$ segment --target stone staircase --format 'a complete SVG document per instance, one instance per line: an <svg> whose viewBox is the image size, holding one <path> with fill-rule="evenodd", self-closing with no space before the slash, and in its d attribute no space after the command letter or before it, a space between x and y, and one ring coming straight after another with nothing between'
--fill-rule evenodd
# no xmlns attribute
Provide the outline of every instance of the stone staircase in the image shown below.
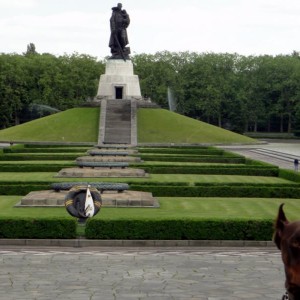
<svg viewBox="0 0 300 300"><path fill-rule="evenodd" d="M105 121L104 132L104 137L102 137L102 142L105 144L131 144L132 117L132 110L131 106L132 102L131 100L107 100L106 107ZM103 108L101 106L101 111Z"/></svg>

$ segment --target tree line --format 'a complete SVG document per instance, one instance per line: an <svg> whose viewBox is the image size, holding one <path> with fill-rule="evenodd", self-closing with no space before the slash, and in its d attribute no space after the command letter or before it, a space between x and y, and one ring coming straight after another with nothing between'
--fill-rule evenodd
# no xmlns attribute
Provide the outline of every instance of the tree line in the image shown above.
<svg viewBox="0 0 300 300"><path fill-rule="evenodd" d="M164 108L168 108L167 93L168 88L172 89L176 99L176 111L181 114L238 132L253 131L262 131L291 132L300 128L300 54L294 51L291 55L263 56L244 56L237 54L217 53L171 52L165 51L154 54L137 54L132 57L135 73L139 76L142 94ZM47 106L62 110L77 106L95 97L99 81L99 76L104 73L106 59L99 61L94 57L76 53L71 55L55 56L47 53L41 54L36 53L34 45L30 44L27 48L27 52L21 55L15 54L0 54L0 128L5 128L19 123L24 111L35 104Z"/></svg>
<svg viewBox="0 0 300 300"><path fill-rule="evenodd" d="M31 107L43 107L54 108L57 110L65 110L80 105L88 99L95 96L100 74L104 72L104 63L98 62L95 58L88 55L79 54L75 53L71 55L55 56L47 53L39 54L34 51L34 47L28 47L26 53L22 55L14 54L0 54L0 128L5 128L16 125L25 120L24 116L29 115Z"/></svg>

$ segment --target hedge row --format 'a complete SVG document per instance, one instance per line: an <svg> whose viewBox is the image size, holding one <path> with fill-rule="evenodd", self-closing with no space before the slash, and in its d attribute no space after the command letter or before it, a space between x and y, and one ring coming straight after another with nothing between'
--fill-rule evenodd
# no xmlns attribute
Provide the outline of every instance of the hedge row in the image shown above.
<svg viewBox="0 0 300 300"><path fill-rule="evenodd" d="M69 239L76 238L76 233L77 223L76 219L56 218L35 219L7 218L0 218L0 238L30 238L43 239L47 238L56 239Z"/></svg>
<svg viewBox="0 0 300 300"><path fill-rule="evenodd" d="M238 157L216 156L171 156L152 155L154 156L140 154L139 156L142 160L147 161L156 161L177 162L203 162L224 163L230 163L241 164L245 164L246 159L242 157Z"/></svg>
<svg viewBox="0 0 300 300"><path fill-rule="evenodd" d="M7 185L7 184L0 183L0 195L19 195L23 196L26 195L32 191L37 191L50 189L50 185L46 183L34 184L19 183L11 184Z"/></svg>
<svg viewBox="0 0 300 300"><path fill-rule="evenodd" d="M17 164L19 165L13 164L1 164L0 162L0 172L57 172L61 170L63 168L75 166L77 165L75 163L55 164L22 164Z"/></svg>
<svg viewBox="0 0 300 300"><path fill-rule="evenodd" d="M91 146L83 145L74 145L65 143L63 144L28 144L23 144L23 148L41 148L45 149L52 148L79 148L85 150L87 150L91 148Z"/></svg>
<svg viewBox="0 0 300 300"><path fill-rule="evenodd" d="M279 171L279 175L277 175L281 178L296 182L300 182L300 173L290 170L280 169Z"/></svg>
<svg viewBox="0 0 300 300"><path fill-rule="evenodd" d="M289 186L285 187L265 186L231 186L227 185L211 186L182 187L158 186L144 186L136 184L135 186L134 184L130 186L130 190L135 190L147 192L152 192L153 196L158 197L230 197L253 198L300 198L300 187L293 187Z"/></svg>
<svg viewBox="0 0 300 300"><path fill-rule="evenodd" d="M217 174L236 175L259 176L267 176L278 177L278 167L254 167L240 166L242 167L236 166L164 166L152 165L154 166L148 165L134 165L135 167L139 167L143 168L147 172L153 174Z"/></svg>
<svg viewBox="0 0 300 300"><path fill-rule="evenodd" d="M5 148L3 152L6 153L81 153L79 152L85 153L88 149L89 148L84 149L78 148L73 148L69 147L71 148L20 148Z"/></svg>
<svg viewBox="0 0 300 300"><path fill-rule="evenodd" d="M190 186L186 183L180 183L174 182L174 184L164 183L149 185L152 183L131 183L129 189L138 191L151 192L156 197L238 197L271 198L300 198L300 188L298 185L286 184L279 185L277 184L271 185L231 183L226 184L210 183L196 183L195 186ZM32 191L48 190L52 188L50 183L18 183L8 184L0 183L0 195L26 195Z"/></svg>
<svg viewBox="0 0 300 300"><path fill-rule="evenodd" d="M189 219L173 220L104 220L95 218L87 221L85 233L87 239L115 239L154 240L236 240L271 240L273 229L273 220L193 220Z"/></svg>
<svg viewBox="0 0 300 300"><path fill-rule="evenodd" d="M219 149L209 149L195 148L191 149L175 148L158 148L154 149L148 148L140 148L138 149L139 153L150 153L169 154L185 154L190 155L188 154L208 155L223 155L224 151L225 150Z"/></svg>
<svg viewBox="0 0 300 300"><path fill-rule="evenodd" d="M74 160L79 157L77 156L83 155L82 153L78 153L76 154L54 155L56 154L50 155L37 154L33 155L25 154L23 155L19 154L6 154L0 155L0 161L28 161L47 160L58 160L56 161L65 160Z"/></svg>

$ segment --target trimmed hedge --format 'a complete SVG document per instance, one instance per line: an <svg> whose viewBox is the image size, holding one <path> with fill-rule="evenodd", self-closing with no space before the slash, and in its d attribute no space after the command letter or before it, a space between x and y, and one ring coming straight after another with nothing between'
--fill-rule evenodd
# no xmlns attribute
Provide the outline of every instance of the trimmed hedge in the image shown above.
<svg viewBox="0 0 300 300"><path fill-rule="evenodd" d="M267 176L278 177L278 167L250 166L245 165L239 166L178 166L148 165L134 164L133 167L139 167L144 169L147 173L156 174L216 174L237 175L260 176Z"/></svg>
<svg viewBox="0 0 300 300"><path fill-rule="evenodd" d="M1 164L0 162L0 172L57 172L61 170L63 168L75 166L77 165L75 163L55 164Z"/></svg>
<svg viewBox="0 0 300 300"><path fill-rule="evenodd" d="M142 155L138 155L142 160L147 161L157 161L178 162L203 162L224 163L230 163L241 164L245 164L246 160L246 159L242 157L228 156L185 156L181 156L169 155L171 156L156 155L150 156L152 155L146 155L140 154Z"/></svg>
<svg viewBox="0 0 300 300"><path fill-rule="evenodd" d="M79 157L78 156L82 155L82 153L79 153L75 154L68 154L60 155L62 154L56 155L54 154L52 155L34 154L36 155L23 154L25 155L19 154L6 154L0 155L0 161L28 161L47 160L58 160L56 161L65 160L74 160Z"/></svg>
<svg viewBox="0 0 300 300"><path fill-rule="evenodd" d="M6 184L0 183L0 195L18 195L22 196L26 195L32 191L37 191L50 189L50 185L46 183L34 184L20 183L10 184Z"/></svg>
<svg viewBox="0 0 300 300"><path fill-rule="evenodd" d="M160 186L144 186L136 184L132 184L130 187L130 190L135 190L147 192L152 192L154 197L224 197L259 198L300 198L300 187L293 187L289 186L285 187L267 186L231 186L227 185L211 186L180 187Z"/></svg>
<svg viewBox="0 0 300 300"><path fill-rule="evenodd" d="M155 148L157 149L149 148L140 148L138 149L139 153L150 153L169 154L184 154L188 155L192 154L199 155L222 155L224 154L224 150L220 149L209 149L195 148L191 149L177 148Z"/></svg>
<svg viewBox="0 0 300 300"><path fill-rule="evenodd" d="M282 169L281 169L279 171L279 175L277 175L281 178L296 182L299 182L300 184L300 173L290 170Z"/></svg>
<svg viewBox="0 0 300 300"><path fill-rule="evenodd" d="M20 238L51 239L69 239L76 238L76 233L77 223L76 219L54 218L37 219L7 218L0 218L0 238Z"/></svg>
<svg viewBox="0 0 300 300"><path fill-rule="evenodd" d="M85 153L88 149L89 148L84 149L78 148L73 148L69 147L71 148L20 148L22 149L14 148L5 148L3 152L6 153Z"/></svg>
<svg viewBox="0 0 300 300"><path fill-rule="evenodd" d="M65 143L62 144L23 144L23 148L42 148L46 149L51 148L77 148L84 150L84 151L89 149L92 147L88 145L88 146L83 144L81 145L78 144L76 145ZM15 147L14 145L13 147Z"/></svg>
<svg viewBox="0 0 300 300"><path fill-rule="evenodd" d="M187 182L156 182L148 181L140 182L127 181L127 182L131 187L131 185L148 186L181 186L189 186L191 185Z"/></svg>
<svg viewBox="0 0 300 300"><path fill-rule="evenodd" d="M189 219L173 220L105 220L94 218L87 221L85 233L86 238L91 239L114 239L153 240L236 240L271 240L273 231L273 220L202 220Z"/></svg>

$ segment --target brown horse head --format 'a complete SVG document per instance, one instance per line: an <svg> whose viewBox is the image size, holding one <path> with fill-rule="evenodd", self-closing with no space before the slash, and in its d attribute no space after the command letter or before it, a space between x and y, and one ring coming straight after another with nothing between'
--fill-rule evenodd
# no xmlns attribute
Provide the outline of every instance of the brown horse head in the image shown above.
<svg viewBox="0 0 300 300"><path fill-rule="evenodd" d="M286 278L286 282L285 284L287 291L290 300L300 300L300 221L292 222L288 221L283 210L283 204L281 204L279 208L278 215L275 224L275 231L273 239L277 247L281 250L281 254L285 269Z"/></svg>

